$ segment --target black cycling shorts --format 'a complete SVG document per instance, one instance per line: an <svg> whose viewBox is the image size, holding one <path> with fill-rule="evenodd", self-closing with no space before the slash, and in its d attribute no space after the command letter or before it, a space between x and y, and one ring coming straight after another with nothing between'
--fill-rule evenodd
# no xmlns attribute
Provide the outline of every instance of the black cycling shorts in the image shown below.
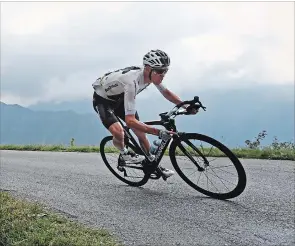
<svg viewBox="0 0 295 246"><path fill-rule="evenodd" d="M125 114L124 101L121 103L114 102L106 99L98 95L94 92L93 97L93 107L96 113L98 113L103 124L107 129L114 123L118 122L118 121L115 116L116 115L117 116L125 122ZM137 112L135 113L135 117L138 121L139 120L139 116Z"/></svg>

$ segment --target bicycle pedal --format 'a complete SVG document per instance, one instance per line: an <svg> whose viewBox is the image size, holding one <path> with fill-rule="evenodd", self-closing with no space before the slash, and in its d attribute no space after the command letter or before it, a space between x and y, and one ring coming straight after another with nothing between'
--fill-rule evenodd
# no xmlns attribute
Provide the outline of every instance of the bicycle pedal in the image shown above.
<svg viewBox="0 0 295 246"><path fill-rule="evenodd" d="M120 158L119 157L117 168L117 169L122 172L126 169L124 167L126 166L126 162Z"/></svg>
<svg viewBox="0 0 295 246"><path fill-rule="evenodd" d="M125 170L123 166L118 165L117 168L119 171L123 172Z"/></svg>

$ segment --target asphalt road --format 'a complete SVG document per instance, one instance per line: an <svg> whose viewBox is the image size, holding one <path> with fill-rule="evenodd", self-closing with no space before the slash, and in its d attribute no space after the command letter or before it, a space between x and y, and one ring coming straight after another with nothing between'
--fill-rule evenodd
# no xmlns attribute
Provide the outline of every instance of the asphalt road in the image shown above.
<svg viewBox="0 0 295 246"><path fill-rule="evenodd" d="M248 179L246 190L238 197L228 201L222 201L209 198L188 186L177 174L169 178L167 182L160 180L151 180L141 188L131 187L123 183L110 173L104 164L99 154L91 153L21 152L1 150L1 163L0 188L45 204L69 216L89 225L106 228L110 231L126 245L168 245L213 245L295 245L294 204L295 204L294 173L295 162L289 161L249 160L242 160ZM169 159L165 157L163 166L170 167Z"/></svg>

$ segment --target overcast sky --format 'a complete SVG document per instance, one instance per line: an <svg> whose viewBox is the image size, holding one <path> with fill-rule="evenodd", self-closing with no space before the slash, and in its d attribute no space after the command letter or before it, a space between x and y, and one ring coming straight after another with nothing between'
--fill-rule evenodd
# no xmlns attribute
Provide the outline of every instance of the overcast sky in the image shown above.
<svg viewBox="0 0 295 246"><path fill-rule="evenodd" d="M151 49L163 49L171 56L171 68L165 79L165 84L180 95L185 91L245 87L257 84L294 84L294 2L167 2L163 3L149 2L119 2L115 3L99 2L13 2L1 2L1 101L8 103L17 103L25 106L41 101L57 101L83 99L91 97L92 93L91 85L98 76L107 71L132 65L142 65L142 56Z"/></svg>

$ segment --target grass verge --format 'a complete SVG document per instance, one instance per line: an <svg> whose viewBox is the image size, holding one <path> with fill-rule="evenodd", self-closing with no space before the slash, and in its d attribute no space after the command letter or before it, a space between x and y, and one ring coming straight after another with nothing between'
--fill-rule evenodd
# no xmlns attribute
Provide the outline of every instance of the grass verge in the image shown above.
<svg viewBox="0 0 295 246"><path fill-rule="evenodd" d="M0 246L10 246L14 245L31 246L37 245L40 246L86 246L84 245L95 246L101 245L108 246L118 246L118 243L106 230L90 228L76 222L71 221L60 215L48 211L40 205L36 203L30 203L24 200L16 199L6 192L0 191Z"/></svg>
<svg viewBox="0 0 295 246"><path fill-rule="evenodd" d="M238 158L261 159L286 160L295 160L295 150L292 148L280 148L276 149L271 147L264 147L262 148L253 149L249 148L235 148L231 149L237 156ZM99 152L100 148L96 146L75 146L53 145L0 145L0 150L8 150L31 151L44 151L65 152ZM210 152L211 156L222 157L223 155L219 150L215 149L211 150L203 149L205 154ZM113 148L108 148L108 152L116 152L117 150ZM165 155L168 155L168 150L166 150ZM181 155L181 152L176 152Z"/></svg>
<svg viewBox="0 0 295 246"><path fill-rule="evenodd" d="M99 147L93 146L73 146L55 145L0 145L0 150L10 150L29 151L47 151L66 152L99 152Z"/></svg>

